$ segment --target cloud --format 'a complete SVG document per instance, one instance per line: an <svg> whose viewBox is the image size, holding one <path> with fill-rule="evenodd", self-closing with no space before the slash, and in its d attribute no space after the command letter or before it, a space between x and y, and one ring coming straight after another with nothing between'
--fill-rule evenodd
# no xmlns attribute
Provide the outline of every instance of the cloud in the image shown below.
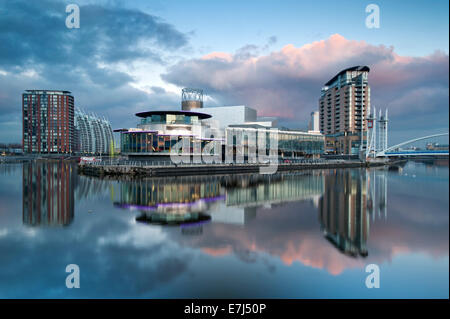
<svg viewBox="0 0 450 319"><path fill-rule="evenodd" d="M363 41L350 40L336 34L325 40L313 42L299 47L289 44L276 51L269 51L278 41L276 36L269 37L263 45L248 44L233 53L212 51L198 58L186 59L181 56L189 50L190 34L179 30L159 17L137 10L115 5L112 1L102 5L80 5L80 29L65 28L65 2L55 0L31 1L0 1L0 121L0 133L3 142L19 142L21 137L21 93L26 89L61 89L71 91L75 97L75 105L108 117L114 126L135 126L134 112L163 107L179 108L180 95L155 86L175 85L179 87L190 86L203 88L208 95L206 102L212 105L229 104L244 104L256 108L261 116L278 116L282 125L304 129L311 111L316 110L321 86L343 68L363 64L371 66L369 78L372 89L372 106L389 107L391 118L391 129L429 128L431 122L436 129L448 127L448 54L439 52L423 57L410 57L397 55L393 47L371 45Z"/></svg>
<svg viewBox="0 0 450 319"><path fill-rule="evenodd" d="M262 116L278 116L298 123L307 121L310 112L317 109L322 85L344 68L356 65L368 65L371 69L369 76L372 105L384 108L389 106L390 114L395 117L412 116L418 118L422 114L432 112L439 121L445 127L444 120L448 121L448 55L442 52L423 57L409 57L396 54L394 48L381 45L375 46L362 41L349 40L336 33L325 40L313 42L299 47L289 44L278 50L265 55L258 55L258 48L252 45L244 46L233 54L224 52L213 52L200 58L185 60L169 68L162 78L171 83L181 86L202 87L207 93L219 97L224 104L246 104L257 109ZM189 77L182 76L189 73Z"/></svg>
<svg viewBox="0 0 450 319"><path fill-rule="evenodd" d="M161 291L161 286L169 286L190 269L192 259L189 251L180 251L175 243L165 241L167 236L156 228L152 228L135 222L134 214L126 212L111 212L109 185L95 179L82 176L69 176L74 187L77 195L85 186L90 191L82 193L90 198L77 198L74 203L74 221L66 227L48 227L41 225L33 227L22 224L22 203L20 199L22 195L22 168L17 167L4 174L11 176L19 176L20 182L15 178L4 178L0 184L0 248L2 254L2 263L0 263L0 297L5 298L131 298L146 298L165 296L165 292ZM65 287L65 266L73 263L79 265L81 277L81 289L70 290ZM95 195L96 200L92 200L91 195ZM93 211L88 214L88 209ZM103 213L108 212L108 216Z"/></svg>
<svg viewBox="0 0 450 319"><path fill-rule="evenodd" d="M359 198L359 193L346 192L340 193L334 191L344 184L355 190L361 183L357 176L342 172L337 179L334 172L323 172L323 175L312 176L305 185L325 185L317 208L311 200L297 201L280 205L273 205L269 208L257 207L252 219L246 221L244 227L240 225L214 222L203 228L202 235L188 238L181 235L175 236L171 233L172 238L181 244L193 247L212 257L236 256L245 262L261 262L264 256L271 256L289 266L299 263L312 268L323 269L333 275L341 275L345 270L362 269L369 263L381 264L392 261L402 253L413 254L420 254L436 259L448 257L448 224L449 218L446 209L446 181L430 181L428 174L418 172L416 183L420 181L417 194L411 196L404 187L407 181L394 179L389 182L388 191L390 195L387 202L387 221L377 212L355 210L349 215L343 202L352 202L354 197ZM355 243L360 241L367 247L368 257L352 257L345 255L335 246L325 239L323 229L327 229L331 233L337 234ZM237 197L241 189L232 189L228 188L224 190L226 197ZM367 231L361 238L354 230L355 225L359 225L357 219ZM383 191L378 190L374 201L380 204ZM333 199L338 204L334 206L327 206L322 203ZM279 189L284 188L287 184L282 180ZM431 194L429 189L437 189ZM345 225L352 225L347 229ZM231 206L226 209L236 208Z"/></svg>
<svg viewBox="0 0 450 319"><path fill-rule="evenodd" d="M204 229L201 237L187 239L180 238L184 243L200 249L204 253L214 257L219 257L227 255L239 255L243 252L256 254L251 261L260 260L265 253L278 258L286 265L290 266L297 262L309 267L326 270L333 275L338 275L349 269L361 268L370 263L380 264L391 261L401 253L421 253L436 258L446 257L448 250L448 235L446 228L448 217L440 216L442 209L434 210L433 216L427 219L439 218L440 223L426 223L427 227L423 227L424 212L423 207L411 211L415 216L399 213L408 211L404 207L399 207L401 202L394 202L390 210L389 223L385 225L383 221L372 221L370 226L369 253L367 258L354 258L346 256L324 239L315 219L315 214L304 214L299 218L298 211L308 212L313 210L307 203L298 202L280 207L274 207L270 210L259 208L257 212L257 218L244 228L234 225L218 223L213 223Z"/></svg>
<svg viewBox="0 0 450 319"><path fill-rule="evenodd" d="M75 98L75 105L108 117L114 125L135 125L136 120L131 112L146 110L156 102L160 102L166 105L175 102L179 103L179 96L165 92L146 92L136 86L136 80L133 74L133 68L144 65L150 69L155 66L164 66L177 50L183 50L188 44L188 35L177 30L170 24L155 16L137 10L111 5L80 5L80 29L68 29L65 25L66 16L65 3L58 1L8 1L0 0L0 133L3 141L20 142L21 93L27 89L58 89L71 91ZM16 122L15 127L10 126L11 119ZM123 114L128 114L125 122Z"/></svg>
<svg viewBox="0 0 450 319"><path fill-rule="evenodd" d="M0 53L0 67L24 67L32 63L45 64L49 63L53 66L66 65L74 66L87 65L93 62L116 62L139 58L161 60L153 50L154 47L170 50L177 49L187 44L187 36L159 18L140 11L122 8L93 5L80 6L80 29L69 29L65 27L65 20L67 16L64 3L46 0L38 3L31 1L0 1L1 11L7 13L0 21L0 42L2 46Z"/></svg>

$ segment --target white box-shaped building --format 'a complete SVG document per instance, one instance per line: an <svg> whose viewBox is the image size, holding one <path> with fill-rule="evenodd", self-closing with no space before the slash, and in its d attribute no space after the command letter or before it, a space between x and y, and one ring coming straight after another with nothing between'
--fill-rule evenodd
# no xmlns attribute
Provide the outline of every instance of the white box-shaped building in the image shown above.
<svg viewBox="0 0 450 319"><path fill-rule="evenodd" d="M257 112L255 109L248 107L244 105L239 105L237 106L231 106L211 107L203 108L201 112L208 114L212 116L212 120L218 124L220 129L224 129L230 125L243 124L247 122L257 122Z"/></svg>

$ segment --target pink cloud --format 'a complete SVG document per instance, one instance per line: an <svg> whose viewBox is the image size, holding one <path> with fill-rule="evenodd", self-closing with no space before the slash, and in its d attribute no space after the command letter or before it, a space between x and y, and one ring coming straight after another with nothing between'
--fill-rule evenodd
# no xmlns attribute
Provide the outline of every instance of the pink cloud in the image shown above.
<svg viewBox="0 0 450 319"><path fill-rule="evenodd" d="M207 60L220 59L224 60L228 62L231 62L233 57L232 56L231 54L222 52L213 52L203 56L202 59Z"/></svg>
<svg viewBox="0 0 450 319"><path fill-rule="evenodd" d="M344 68L356 65L368 65L371 69L369 77L372 105L385 107L389 106L392 115L419 115L425 112L437 112L448 116L448 79L449 59L448 54L438 51L428 56L418 57L402 56L396 53L392 46L372 45L364 41L349 40L338 34L334 34L325 40L317 41L297 47L291 44L285 45L281 50L258 56L245 56L223 52L213 52L198 59L186 60L176 65L161 77L167 81L180 86L188 86L203 87L208 94L218 97L223 104L245 104L258 110L261 116L278 116L289 119L293 119L306 123L310 112L317 109L320 90L323 84ZM432 101L428 100L432 94Z"/></svg>

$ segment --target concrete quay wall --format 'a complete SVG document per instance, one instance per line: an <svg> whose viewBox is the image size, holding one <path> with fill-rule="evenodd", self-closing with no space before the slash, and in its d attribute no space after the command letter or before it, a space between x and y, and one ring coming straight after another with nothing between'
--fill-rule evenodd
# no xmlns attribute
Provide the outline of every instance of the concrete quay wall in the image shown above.
<svg viewBox="0 0 450 319"><path fill-rule="evenodd" d="M119 165L80 164L78 167L80 172L85 175L96 176L115 176L126 175L146 177L159 176L203 175L208 174L229 174L252 173L260 173L260 166L264 167L266 165L246 164L218 164L210 165L206 164L174 166L141 166ZM349 168L380 166L386 165L386 163L376 162L375 163L355 161L347 161L349 162L331 163L288 163L278 164L277 172L311 169Z"/></svg>

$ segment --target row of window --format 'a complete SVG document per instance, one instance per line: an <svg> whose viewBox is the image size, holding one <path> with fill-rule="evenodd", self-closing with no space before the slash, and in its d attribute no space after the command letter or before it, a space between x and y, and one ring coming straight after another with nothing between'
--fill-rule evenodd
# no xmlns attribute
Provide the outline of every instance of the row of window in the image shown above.
<svg viewBox="0 0 450 319"><path fill-rule="evenodd" d="M155 134L151 133L125 133L121 135L121 148L122 152L127 153L169 153L171 149L180 139L171 138L171 136L159 136Z"/></svg>
<svg viewBox="0 0 450 319"><path fill-rule="evenodd" d="M162 115L153 115L145 118L141 120L141 124L194 124L199 123L199 121L198 116L192 116L181 114L164 114Z"/></svg>

